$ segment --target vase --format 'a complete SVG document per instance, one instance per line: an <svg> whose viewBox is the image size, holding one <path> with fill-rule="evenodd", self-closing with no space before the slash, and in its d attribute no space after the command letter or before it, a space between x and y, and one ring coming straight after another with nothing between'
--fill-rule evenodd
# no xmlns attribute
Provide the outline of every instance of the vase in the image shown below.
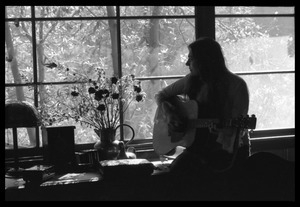
<svg viewBox="0 0 300 207"><path fill-rule="evenodd" d="M123 141L121 141L117 140L115 134L116 136L116 131L121 125L119 125L115 128L94 129L95 133L100 137L100 140L95 143L94 147L96 150L97 148L99 161L106 160L126 159L130 157L127 156L126 150L127 144L133 140L135 135L134 131L132 127L126 124L121 124L125 126L128 126L132 131L132 137L125 145Z"/></svg>

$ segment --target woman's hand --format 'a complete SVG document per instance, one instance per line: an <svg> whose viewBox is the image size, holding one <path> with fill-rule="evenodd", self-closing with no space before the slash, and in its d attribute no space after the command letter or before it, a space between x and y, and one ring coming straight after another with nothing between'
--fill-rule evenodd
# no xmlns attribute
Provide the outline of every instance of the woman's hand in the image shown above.
<svg viewBox="0 0 300 207"><path fill-rule="evenodd" d="M180 133L185 132L186 128L186 123L185 119L181 117L178 113L177 111L176 113L176 108L170 103L166 101L165 100L162 104L162 108L165 114L167 120L168 126L168 130L172 132L176 132Z"/></svg>

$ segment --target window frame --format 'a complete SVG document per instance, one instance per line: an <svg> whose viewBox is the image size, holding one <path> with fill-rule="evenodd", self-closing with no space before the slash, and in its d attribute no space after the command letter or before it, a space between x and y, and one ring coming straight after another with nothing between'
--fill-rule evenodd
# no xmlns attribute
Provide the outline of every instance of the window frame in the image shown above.
<svg viewBox="0 0 300 207"><path fill-rule="evenodd" d="M165 18L163 19L174 18L195 18L195 37L198 38L202 36L207 36L215 39L215 18L256 17L293 17L295 22L295 14L219 14L215 14L215 6L195 6L194 15L170 16L120 16L120 6L115 6L116 10L116 16L112 17L105 16L97 17L51 17L43 18L35 17L35 6L30 6L31 10L31 17L25 18L19 18L19 20L23 20L30 21L32 25L35 25L36 21L50 21L60 20L64 21L69 20L106 20L113 19L117 21L117 28L118 60L118 68L119 76L122 76L121 44L120 25L120 21L126 19L151 19L155 18L158 19ZM33 86L34 96L34 105L38 107L38 87L41 85L49 85L72 84L76 82L44 82L42 83L38 82L37 55L35 49L33 49L33 76L34 78L32 83L5 83L5 87L26 86ZM254 131L251 139L274 137L275 136L290 135L295 133L295 128L286 128L282 129L272 129L256 130ZM35 148L23 149L19 149L19 157L21 157L25 160L41 160L43 152L43 146L40 147L39 138L39 133L36 133L36 138L37 142ZM145 150L153 150L152 145L152 139L135 139L131 144L138 149ZM292 74L290 73L295 73L295 70L280 70L276 71L243 72L237 72L236 74L241 76L246 75L277 74L284 73ZM182 75L177 75L173 76L159 76L137 77L135 78L142 81L145 80L154 80L178 79L184 76ZM87 144L75 144L75 150L77 151L93 147L93 143ZM36 47L36 30L35 26L32 26L32 48L37 48ZM13 158L13 150L5 150L5 157L7 161L11 161ZM8 18L4 21L9 22L13 21L17 18ZM121 114L120 121L123 122L122 112ZM39 132L40 128L36 127L36 132Z"/></svg>

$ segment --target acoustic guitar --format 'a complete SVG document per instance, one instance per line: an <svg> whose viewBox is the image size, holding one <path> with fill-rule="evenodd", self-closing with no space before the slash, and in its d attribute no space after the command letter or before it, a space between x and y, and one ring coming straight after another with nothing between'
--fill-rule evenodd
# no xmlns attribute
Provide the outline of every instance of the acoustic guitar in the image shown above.
<svg viewBox="0 0 300 207"><path fill-rule="evenodd" d="M155 151L158 155L166 155L178 146L187 147L191 146L194 141L196 130L196 128L207 128L236 127L240 129L255 129L256 125L256 119L255 115L240 116L240 117L233 119L222 120L216 119L197 119L198 113L198 107L197 102L193 100L185 101L177 97L171 100L171 102L165 101L157 108L154 120L153 139L153 147ZM179 128L178 130L171 130L169 127L169 123L172 122L172 116L176 116L180 117L179 119L183 120L184 125L183 130Z"/></svg>

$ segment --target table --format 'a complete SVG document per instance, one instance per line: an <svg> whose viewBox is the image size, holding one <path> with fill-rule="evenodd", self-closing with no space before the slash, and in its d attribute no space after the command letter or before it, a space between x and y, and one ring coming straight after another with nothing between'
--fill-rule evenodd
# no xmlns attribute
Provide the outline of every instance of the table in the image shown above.
<svg viewBox="0 0 300 207"><path fill-rule="evenodd" d="M89 170L85 172L69 172L56 175L51 179L41 183L33 185L29 185L21 178L17 178L6 176L5 179L5 201L44 201L53 200L57 201L90 200L148 200L150 199L157 200L156 191L152 189L156 189L158 185L161 185L161 181L159 181L158 177L164 177L163 174L168 172L168 165L172 162L165 162L162 164L159 160L152 163L155 167L152 174L136 176L132 177L128 176L125 178L115 178L104 179L102 174L96 170ZM159 198L162 195L158 195Z"/></svg>

